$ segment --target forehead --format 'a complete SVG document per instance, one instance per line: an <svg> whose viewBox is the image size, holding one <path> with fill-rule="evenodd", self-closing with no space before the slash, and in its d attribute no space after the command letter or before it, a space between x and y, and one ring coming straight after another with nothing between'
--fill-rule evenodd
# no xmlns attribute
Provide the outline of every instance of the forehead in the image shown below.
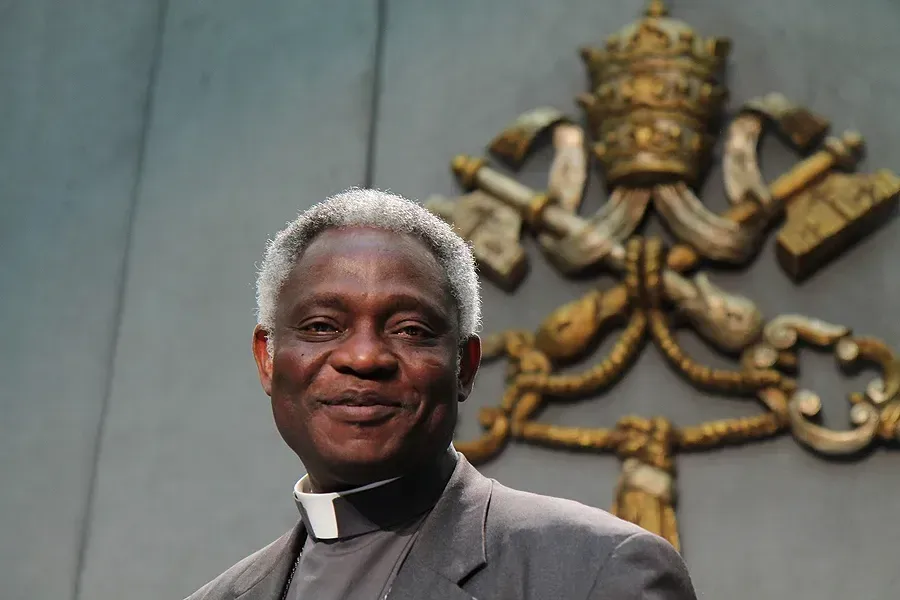
<svg viewBox="0 0 900 600"><path fill-rule="evenodd" d="M405 293L420 296L432 303L450 308L453 304L446 273L426 244L414 236L365 227L326 230L315 238L295 264L282 291L284 304L294 304L290 300L301 301L317 293L323 293L372 298L382 293Z"/></svg>

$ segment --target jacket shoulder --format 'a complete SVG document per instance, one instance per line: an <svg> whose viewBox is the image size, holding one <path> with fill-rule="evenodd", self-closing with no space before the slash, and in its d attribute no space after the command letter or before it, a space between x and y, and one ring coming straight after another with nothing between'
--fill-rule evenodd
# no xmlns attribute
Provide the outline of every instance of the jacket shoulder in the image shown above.
<svg viewBox="0 0 900 600"><path fill-rule="evenodd" d="M548 545L563 545L588 557L600 558L607 555L622 542L635 534L646 532L638 526L619 518L604 510L586 505L576 501L513 489L494 481L486 523L487 533L503 541L519 544L524 548L543 548Z"/></svg>
<svg viewBox="0 0 900 600"><path fill-rule="evenodd" d="M657 597L694 600L689 577L683 563L674 548L666 540L603 510L570 500L515 490L494 482L485 522L485 546L488 567L477 584L485 586L485 596L493 594L498 585L513 587L518 598L643 598L663 584L678 592Z"/></svg>
<svg viewBox="0 0 900 600"><path fill-rule="evenodd" d="M189 596L184 600L230 600L233 596L233 585L238 578L249 569L257 565L263 556L267 556L277 547L283 546L293 532L288 532L265 547L247 556L213 579Z"/></svg>

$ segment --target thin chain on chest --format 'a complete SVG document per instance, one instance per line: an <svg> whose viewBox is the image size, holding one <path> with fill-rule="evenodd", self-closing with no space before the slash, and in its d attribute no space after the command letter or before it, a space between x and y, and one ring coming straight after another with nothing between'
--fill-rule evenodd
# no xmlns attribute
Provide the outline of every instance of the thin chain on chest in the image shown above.
<svg viewBox="0 0 900 600"><path fill-rule="evenodd" d="M293 579L298 568L301 557L302 552L298 552L297 556L293 563L291 570L286 580L280 600L287 600L287 596Z"/></svg>

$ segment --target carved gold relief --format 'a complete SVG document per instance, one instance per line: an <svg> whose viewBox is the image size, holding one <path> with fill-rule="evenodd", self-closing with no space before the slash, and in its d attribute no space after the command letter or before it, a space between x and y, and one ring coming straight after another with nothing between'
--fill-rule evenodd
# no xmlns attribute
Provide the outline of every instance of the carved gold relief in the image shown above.
<svg viewBox="0 0 900 600"><path fill-rule="evenodd" d="M675 454L766 439L789 431L801 444L825 456L856 454L879 443L900 443L900 358L882 341L853 334L849 328L793 313L767 319L752 300L720 288L697 266L751 262L772 225L783 222L777 236L777 259L792 279L803 279L887 219L900 197L900 178L890 172L851 174L863 151L863 140L855 131L828 138L829 121L775 92L747 102L726 129L722 169L730 208L717 215L694 193L708 165L728 96L722 77L731 43L723 38L701 39L686 24L669 18L663 3L652 1L643 18L610 37L603 49L585 48L581 53L590 79L590 92L579 96L589 135L563 113L547 107L527 112L491 142L490 152L508 167L519 168L538 144L552 141L555 151L545 190L532 190L478 157L455 156L451 167L467 194L454 202L436 197L428 205L471 241L483 273L511 292L525 276L528 264L518 236L529 230L550 262L566 276L602 267L622 277L618 286L593 290L553 311L535 332L513 331L492 334L484 339L485 357L508 360L508 386L499 404L478 414L485 433L478 439L456 444L476 464L498 455L509 440L555 447L614 453L623 460L612 511L680 545L675 512ZM757 416L680 426L658 417L625 416L612 428L562 427L533 420L543 405L561 398L587 398L616 384L649 343L660 350L675 371L697 388L756 399L763 409ZM792 376L799 370L798 350L804 345L832 350L841 369L853 369L866 362L880 370L880 377L849 397L849 429L835 431L816 422L822 403L815 391L800 389ZM758 144L769 130L806 157L772 182L764 182L759 167ZM695 360L677 343L674 331L688 326L717 349L739 360L733 369L714 369ZM585 188L589 144L610 192L607 202L594 214L583 218L578 211ZM661 239L635 235L651 207L679 242L667 249ZM608 334L619 338L608 354L582 372L556 372L584 357Z"/></svg>
<svg viewBox="0 0 900 600"><path fill-rule="evenodd" d="M869 175L829 174L822 182L801 194L788 206L786 223L777 236L777 256L783 268L795 279L803 279L845 248L857 241L886 220L897 205L897 199L900 194L900 178L889 171L883 170Z"/></svg>

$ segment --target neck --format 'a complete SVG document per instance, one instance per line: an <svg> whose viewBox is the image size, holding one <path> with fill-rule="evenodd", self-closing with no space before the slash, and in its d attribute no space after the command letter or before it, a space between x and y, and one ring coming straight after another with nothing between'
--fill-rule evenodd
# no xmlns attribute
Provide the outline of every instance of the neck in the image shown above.
<svg viewBox="0 0 900 600"><path fill-rule="evenodd" d="M309 493L316 494L331 494L335 493L340 494L363 491L397 479L396 477L385 479L373 480L369 480L353 483L347 483L331 482L323 485L315 478L310 474L307 480Z"/></svg>
<svg viewBox="0 0 900 600"><path fill-rule="evenodd" d="M393 480L402 477L417 477L434 469L444 461L448 452L455 455L455 451L451 445L448 449L443 450L433 457L424 461L418 461L404 469L375 469L371 468L359 469L351 476L342 477L320 472L316 473L312 469L308 470L307 479L308 491L315 494L336 493L344 493L363 489Z"/></svg>

